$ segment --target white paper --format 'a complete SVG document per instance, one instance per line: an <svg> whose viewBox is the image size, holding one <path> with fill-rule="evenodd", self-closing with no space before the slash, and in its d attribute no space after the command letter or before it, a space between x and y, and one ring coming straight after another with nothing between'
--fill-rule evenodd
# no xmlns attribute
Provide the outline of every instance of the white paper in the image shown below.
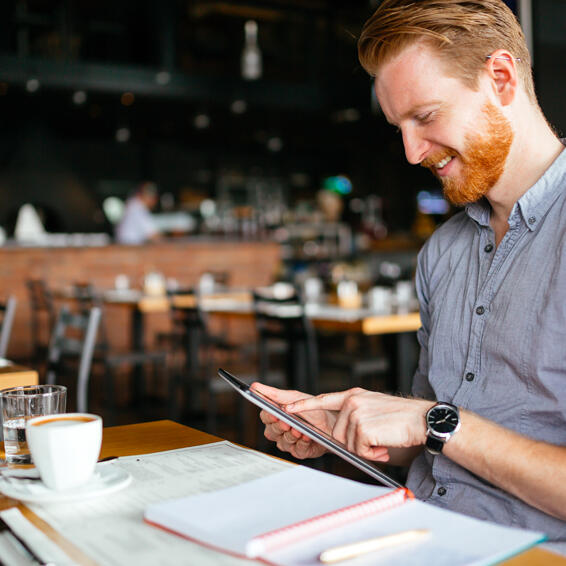
<svg viewBox="0 0 566 566"><path fill-rule="evenodd" d="M26 542L33 551L47 563L57 564L57 566L71 566L76 563L44 533L28 520L24 516L18 508L14 507L0 513L1 517L20 538ZM35 563L30 556L25 553L18 543L14 543L12 536L8 532L2 533L4 540L2 541L3 551L0 555L3 561L9 564L30 564Z"/></svg>
<svg viewBox="0 0 566 566"><path fill-rule="evenodd" d="M77 501L70 504L28 505L32 510L65 536L72 543L99 564L121 566L125 564L152 565L188 564L202 566L246 565L251 562L217 552L144 523L142 514L150 503L195 494L213 491L269 475L294 465L226 442L205 445L160 453L120 458L105 465L121 466L133 476L133 482L123 491L82 502Z"/></svg>

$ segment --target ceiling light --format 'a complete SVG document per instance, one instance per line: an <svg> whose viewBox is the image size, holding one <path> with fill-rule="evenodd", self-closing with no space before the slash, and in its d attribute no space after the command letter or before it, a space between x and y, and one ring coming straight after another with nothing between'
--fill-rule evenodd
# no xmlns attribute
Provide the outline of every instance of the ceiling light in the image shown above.
<svg viewBox="0 0 566 566"><path fill-rule="evenodd" d="M360 119L360 112L355 108L347 108L342 110L335 112L332 116L333 121L340 123L355 122Z"/></svg>
<svg viewBox="0 0 566 566"><path fill-rule="evenodd" d="M244 79L249 80L255 80L260 78L262 74L262 57L261 52L258 46L257 39L258 28L257 23L253 20L248 20L245 24L245 43L241 57L241 74Z"/></svg>
<svg viewBox="0 0 566 566"><path fill-rule="evenodd" d="M130 106L134 103L135 99L134 93L130 92L124 92L121 96L121 104L125 106Z"/></svg>
<svg viewBox="0 0 566 566"><path fill-rule="evenodd" d="M166 71L160 71L155 75L155 79L156 83L163 86L168 84L171 80L171 76L170 72Z"/></svg>
<svg viewBox="0 0 566 566"><path fill-rule="evenodd" d="M33 93L37 91L39 89L40 85L40 81L35 78L31 78L33 79L29 79L26 83L26 87L25 87L28 92Z"/></svg>
<svg viewBox="0 0 566 566"><path fill-rule="evenodd" d="M272 136L274 137L270 137L267 141L267 147L269 151L274 152L278 152L282 149L283 145L283 142L281 138L277 136Z"/></svg>
<svg viewBox="0 0 566 566"><path fill-rule="evenodd" d="M209 127L210 123L210 118L207 114L201 113L200 113L195 116L194 121L194 126L198 129L205 129Z"/></svg>
<svg viewBox="0 0 566 566"><path fill-rule="evenodd" d="M129 141L131 134L130 129L126 127L121 127L116 130L115 137L116 141L120 143L124 143L128 141Z"/></svg>
<svg viewBox="0 0 566 566"><path fill-rule="evenodd" d="M72 96L73 103L76 105L81 105L85 103L87 98L87 95L85 91L79 90L80 91L75 91Z"/></svg>
<svg viewBox="0 0 566 566"><path fill-rule="evenodd" d="M233 101L230 107L233 114L242 114L246 112L247 108L247 104L245 100L239 99Z"/></svg>

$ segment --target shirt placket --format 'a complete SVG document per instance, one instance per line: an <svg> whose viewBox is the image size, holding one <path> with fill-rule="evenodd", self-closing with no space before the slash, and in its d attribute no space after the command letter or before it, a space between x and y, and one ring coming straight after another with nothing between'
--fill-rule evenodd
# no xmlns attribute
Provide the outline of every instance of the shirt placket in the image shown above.
<svg viewBox="0 0 566 566"><path fill-rule="evenodd" d="M497 283L504 275L504 264L516 243L526 229L516 214L513 221L510 220L509 229L498 247L495 247L493 230L489 227L485 227L481 230L479 240L478 259L479 263L477 288L479 291L473 305L468 352L460 385L451 401L458 406L466 408L470 398L485 378L481 373L481 346L486 324L490 313L490 309L497 287ZM443 457L434 458L432 472L436 485L430 499L440 501L447 505L454 493L450 488L451 483L446 468L447 462Z"/></svg>

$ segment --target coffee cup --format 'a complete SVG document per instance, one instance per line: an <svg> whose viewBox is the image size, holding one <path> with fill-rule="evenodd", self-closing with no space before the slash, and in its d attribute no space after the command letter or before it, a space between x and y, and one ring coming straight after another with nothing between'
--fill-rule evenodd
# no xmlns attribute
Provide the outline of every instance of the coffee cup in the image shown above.
<svg viewBox="0 0 566 566"><path fill-rule="evenodd" d="M62 491L78 487L87 483L93 474L100 451L102 439L102 417L93 414L83 413L67 413L59 415L43 416L31 419L27 422L26 431L27 441L33 462L37 468L42 481L47 487L56 491Z"/></svg>

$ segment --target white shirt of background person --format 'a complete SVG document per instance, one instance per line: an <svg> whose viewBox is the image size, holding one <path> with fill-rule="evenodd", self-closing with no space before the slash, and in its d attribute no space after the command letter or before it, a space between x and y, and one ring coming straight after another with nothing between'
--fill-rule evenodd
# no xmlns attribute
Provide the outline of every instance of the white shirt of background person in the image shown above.
<svg viewBox="0 0 566 566"><path fill-rule="evenodd" d="M158 232L155 222L149 209L147 201L143 193L138 193L132 197L127 201L123 216L118 225L116 231L116 239L118 243L134 245L142 244L156 236ZM157 198L155 192L155 199Z"/></svg>

